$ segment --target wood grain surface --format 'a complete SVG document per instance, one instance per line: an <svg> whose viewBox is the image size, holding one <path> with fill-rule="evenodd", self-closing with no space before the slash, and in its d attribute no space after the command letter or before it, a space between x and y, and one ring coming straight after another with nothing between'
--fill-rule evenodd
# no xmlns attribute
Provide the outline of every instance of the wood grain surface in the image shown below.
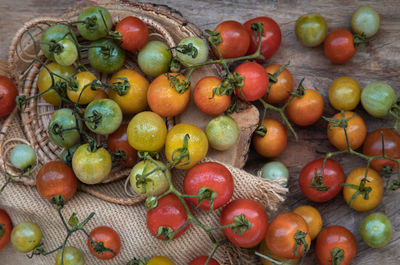
<svg viewBox="0 0 400 265"><path fill-rule="evenodd" d="M400 1L356 1L352 0L340 1L265 1L249 0L223 1L201 0L194 1L180 0L152 0L148 2L170 6L178 10L183 16L203 29L213 29L220 21L233 19L242 22L256 16L270 16L278 22L282 31L282 44L278 52L267 63L290 63L289 69L292 73L297 83L304 77L306 87L316 89L325 96L325 116L332 116L335 112L329 104L327 97L328 88L334 79L343 75L353 76L363 87L371 81L384 81L391 85L399 95L400 89ZM345 203L341 195L328 203L318 204L311 203L301 194L298 184L298 173L306 163L320 156L315 153L316 149L330 151L335 149L329 144L326 135L326 123L321 121L314 125L306 128L296 127L300 139L297 143L290 135L288 147L281 156L274 159L284 162L290 169L290 192L287 200L279 212L289 211L300 204L310 204L318 208L323 216L324 226L333 225L343 225L352 231L357 238L358 248L357 255L352 264L367 265L383 264L388 265L400 264L400 192L385 192L382 203L371 212L383 212L389 217L393 225L393 234L391 242L381 249L370 249L362 240L358 231L361 220L370 213L359 213L352 210ZM325 17L330 31L339 28L350 28L350 19L353 11L360 5L372 5L381 16L381 26L379 32L369 43L360 46L351 61L343 65L332 65L325 56L322 47L312 48L303 47L296 39L294 32L294 23L299 16L306 13L320 13ZM60 14L79 1L73 0L54 1L46 0L0 0L0 58L7 58L8 47L15 32L26 21L36 16ZM355 111L365 119L369 131L379 128L392 126L394 120L370 118L360 105ZM355 167L365 165L363 161L350 156L344 156L337 158L347 174ZM263 164L269 161L251 151L246 167L248 171L255 173ZM313 253L307 257L306 264L316 264ZM277 213L270 213L271 218ZM27 265L33 262L27 260Z"/></svg>

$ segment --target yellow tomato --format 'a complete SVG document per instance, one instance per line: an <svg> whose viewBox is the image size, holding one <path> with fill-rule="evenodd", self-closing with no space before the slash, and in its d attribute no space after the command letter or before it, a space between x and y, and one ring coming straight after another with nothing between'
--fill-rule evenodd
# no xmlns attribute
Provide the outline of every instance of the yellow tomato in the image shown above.
<svg viewBox="0 0 400 265"><path fill-rule="evenodd" d="M300 259L287 259L276 255L269 250L265 242L265 240L262 240L262 243L261 243L259 248L259 252L264 255L271 258L272 259L283 263L284 264L290 265L294 265L298 264ZM260 258L263 265L274 265L277 264L273 262L264 258Z"/></svg>
<svg viewBox="0 0 400 265"><path fill-rule="evenodd" d="M322 218L318 210L315 208L309 205L304 205L296 208L293 212L303 217L303 218L306 222L309 228L309 230L310 236L312 240L315 239L321 230L322 226Z"/></svg>
<svg viewBox="0 0 400 265"><path fill-rule="evenodd" d="M87 72L82 72L78 73L75 77L77 82L77 86L76 90L74 90L70 88L67 89L67 95L70 100L75 103L77 103L77 102L82 105L85 105L89 103L94 100L98 93L98 91L94 90L91 89L91 85L90 85L95 79L96 81L96 76L90 72L85 71Z"/></svg>
<svg viewBox="0 0 400 265"><path fill-rule="evenodd" d="M175 263L170 259L166 257L162 256L155 256L148 261L146 265L175 265Z"/></svg>
<svg viewBox="0 0 400 265"><path fill-rule="evenodd" d="M361 90L360 86L356 80L350 77L346 76L342 76L334 80L329 89L329 100L331 104L335 109L339 110L346 110L344 111L352 110L356 108L360 101L361 94Z"/></svg>

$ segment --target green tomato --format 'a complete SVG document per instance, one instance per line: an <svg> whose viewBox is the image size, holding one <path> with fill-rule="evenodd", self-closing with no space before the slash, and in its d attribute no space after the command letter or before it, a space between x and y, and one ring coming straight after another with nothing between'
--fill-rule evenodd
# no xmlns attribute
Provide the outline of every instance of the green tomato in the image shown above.
<svg viewBox="0 0 400 265"><path fill-rule="evenodd" d="M169 188L169 184L162 170L157 170L152 172L157 166L162 167L166 167L165 164L157 160L155 164L147 159L136 164L132 169L130 173L130 184L132 188L137 194L148 197L151 196L157 196L165 192ZM141 176L151 171L152 173L145 177ZM169 169L166 174L170 174Z"/></svg>
<svg viewBox="0 0 400 265"><path fill-rule="evenodd" d="M140 51L138 55L138 63L141 70L147 75L154 78L164 73L168 72L169 68L169 64L172 58L172 54L168 47L165 43L158 41L149 41Z"/></svg>
<svg viewBox="0 0 400 265"><path fill-rule="evenodd" d="M371 115L378 118L381 118L387 115L390 110L392 106L396 101L396 96L394 91L392 87L386 83L380 82L372 82L365 87L362 91L361 96L361 102L365 110Z"/></svg>
<svg viewBox="0 0 400 265"><path fill-rule="evenodd" d="M206 129L206 133L208 140L209 144L216 150L223 151L227 150L236 144L239 136L239 129L237 125L236 121L229 116L225 115L221 115L213 119L207 124Z"/></svg>
<svg viewBox="0 0 400 265"><path fill-rule="evenodd" d="M274 162L269 162L265 164L262 168L261 175L262 178L265 178L271 180L282 180L282 184L280 184L284 187L287 187L288 183L289 176L289 172L286 166L282 163L277 161L272 161Z"/></svg>
<svg viewBox="0 0 400 265"><path fill-rule="evenodd" d="M360 232L363 239L368 245L375 248L379 248L384 246L390 241L392 233L392 225L389 219L384 214L380 213L372 213L363 219L360 228Z"/></svg>
<svg viewBox="0 0 400 265"><path fill-rule="evenodd" d="M324 40L327 34L328 28L325 19L321 15L317 14L307 14L298 18L295 25L295 32L298 40L304 45L308 47L315 47L321 44Z"/></svg>
<svg viewBox="0 0 400 265"><path fill-rule="evenodd" d="M57 63L64 66L68 66L73 64L76 60L78 56L78 52L76 47L73 41L66 39L65 39L58 42L62 47L61 51L57 53L54 54L54 58Z"/></svg>
<svg viewBox="0 0 400 265"><path fill-rule="evenodd" d="M353 13L351 21L351 25L353 30L356 34L360 35L364 34L366 38L369 38L376 34L379 28L380 24L380 19L379 15L374 8L367 6L361 6Z"/></svg>
<svg viewBox="0 0 400 265"><path fill-rule="evenodd" d="M113 73L117 71L121 68L124 63L125 59L125 51L117 44L111 39L101 39L90 43L94 47L89 48L88 53L88 57L90 65L98 71L105 73Z"/></svg>
<svg viewBox="0 0 400 265"><path fill-rule="evenodd" d="M13 228L11 235L11 241L13 246L17 251L25 253L32 251L41 241L42 237L42 233L40 227L36 224L32 222L22 222Z"/></svg>
<svg viewBox="0 0 400 265"><path fill-rule="evenodd" d="M176 50L177 52L177 56L183 64L187 66L190 65L197 64L205 62L208 58L208 47L205 41L202 39L198 37L190 36L192 37L183 38L185 39L181 40ZM189 49L192 51L189 53L185 53L185 49Z"/></svg>
<svg viewBox="0 0 400 265"><path fill-rule="evenodd" d="M81 121L77 120L71 109L64 108L56 111L52 116L48 129L49 136L53 143L61 147L68 148L72 147L76 145L80 142L80 135L79 130L75 129L78 127L81 128Z"/></svg>
<svg viewBox="0 0 400 265"><path fill-rule="evenodd" d="M79 146L80 145L75 145L77 146L72 146L74 147L64 149L60 157L61 161L69 165L70 166L72 166L72 159L75 152Z"/></svg>
<svg viewBox="0 0 400 265"><path fill-rule="evenodd" d="M84 257L81 251L78 249L74 247L65 247L64 252L63 264L66 265L83 265L85 264ZM56 265L61 265L62 263L62 249L61 249L57 252L56 259Z"/></svg>
<svg viewBox="0 0 400 265"><path fill-rule="evenodd" d="M69 31L70 33L68 26L67 26L63 24L57 24L46 29L43 33L41 37L41 43L40 45L41 49L46 57L51 60L55 60L54 56L55 54L51 49L51 45L48 44L50 43L54 44L62 40L68 40L73 41L73 31L70 35Z"/></svg>
<svg viewBox="0 0 400 265"><path fill-rule="evenodd" d="M107 135L112 133L118 129L121 124L122 120L122 112L118 104L114 101L110 99L98 99L91 102L86 108L84 117L86 126L92 131L98 134L103 135Z"/></svg>
<svg viewBox="0 0 400 265"><path fill-rule="evenodd" d="M82 37L88 40L97 40L106 36L107 36L108 32L112 27L112 18L108 10L102 7L98 6L92 6L82 11L79 16L77 21L83 21L86 23L78 23L77 26L78 30Z"/></svg>
<svg viewBox="0 0 400 265"><path fill-rule="evenodd" d="M11 150L10 155L10 161L13 166L21 170L27 170L28 168L32 168L36 163L37 159L36 154L33 148L30 146L26 144L21 144L16 146Z"/></svg>

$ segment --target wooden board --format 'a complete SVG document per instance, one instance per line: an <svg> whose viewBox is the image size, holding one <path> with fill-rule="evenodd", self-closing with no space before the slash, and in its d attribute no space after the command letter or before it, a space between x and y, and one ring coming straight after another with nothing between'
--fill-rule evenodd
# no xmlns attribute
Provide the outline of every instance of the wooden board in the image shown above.
<svg viewBox="0 0 400 265"><path fill-rule="evenodd" d="M201 29L214 28L220 21L233 19L243 22L252 17L264 15L273 17L281 26L283 41L279 50L268 63L285 63L290 61L289 69L293 74L297 83L305 76L305 87L316 89L324 95L326 104L324 115L331 116L336 112L328 105L327 92L332 80L343 75L349 75L357 79L362 87L372 81L383 81L389 83L400 94L400 29L400 2L395 0L387 1L362 1L348 0L339 2L335 1L275 1L239 0L232 2L224 0L220 1L206 0L189 1L183 0L151 0L150 2L167 5L176 9L192 22L198 25ZM314 12L322 14L326 19L330 31L337 28L349 28L352 13L359 5L372 5L381 16L381 28L377 35L368 43L359 47L356 54L350 62L344 65L333 65L325 58L322 47L310 49L302 46L296 39L294 32L294 21L302 14ZM329 203L313 204L321 211L324 221L324 226L337 224L342 225L353 231L357 238L358 248L357 256L352 264L372 265L379 264L391 265L400 263L400 251L398 247L400 239L400 191L398 192L385 192L382 203L372 212L379 211L388 215L392 222L394 232L391 242L382 249L371 249L361 240L358 230L361 220L369 213L358 213L348 208L341 195ZM288 211L301 204L310 204L301 193L297 185L298 173L306 162L318 158L315 149L334 150L326 139L326 123L322 121L307 128L296 127L300 138L297 143L290 135L288 147L282 155L275 159L284 162L289 168L291 177L289 197L280 211ZM8 47L15 32L25 21L35 16L60 14L78 1L74 0L53 1L47 0L1 0L0 6L0 58L7 58ZM390 119L375 119L368 116L360 105L356 110L365 120L369 131L382 127L391 127L394 122ZM260 157L252 151L245 169L254 173L268 160ZM347 174L352 168L364 165L359 159L347 156L337 158ZM317 264L312 254L307 259L307 264ZM32 262L27 260L27 264Z"/></svg>

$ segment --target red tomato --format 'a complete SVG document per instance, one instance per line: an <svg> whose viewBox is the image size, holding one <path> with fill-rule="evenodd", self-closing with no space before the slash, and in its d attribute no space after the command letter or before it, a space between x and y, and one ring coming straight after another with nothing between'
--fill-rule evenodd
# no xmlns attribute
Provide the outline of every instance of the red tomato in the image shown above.
<svg viewBox="0 0 400 265"><path fill-rule="evenodd" d="M357 246L355 237L349 230L341 226L329 226L320 232L317 238L316 243L315 251L317 260L319 265L328 265L335 264L346 265L350 264L356 253ZM344 259L338 263L339 257L335 258L334 251L335 249L344 251Z"/></svg>
<svg viewBox="0 0 400 265"><path fill-rule="evenodd" d="M262 22L264 25L264 33L261 40L261 48L260 52L264 57L265 60L269 59L279 48L281 43L281 31L279 25L272 19L268 17L258 17L248 21L244 23L244 26L248 32L251 38L249 50L248 50L247 54L252 54L257 51L258 43L258 36L255 36L254 32L251 28L252 23L257 22Z"/></svg>
<svg viewBox="0 0 400 265"><path fill-rule="evenodd" d="M201 256L191 261L188 265L205 265L208 258L208 256ZM219 265L221 264L216 261L216 260L212 258L208 264L209 265Z"/></svg>
<svg viewBox="0 0 400 265"><path fill-rule="evenodd" d="M0 76L0 118L4 117L12 112L16 105L16 98L18 94L18 91L15 84L12 80L5 76Z"/></svg>
<svg viewBox="0 0 400 265"><path fill-rule="evenodd" d="M0 209L0 251L5 247L7 246L10 241L11 234L12 228L12 223L10 218L6 211L2 209Z"/></svg>
<svg viewBox="0 0 400 265"><path fill-rule="evenodd" d="M346 62L352 58L355 53L355 48L354 43L353 36L351 32L345 29L337 29L330 33L326 38L324 42L324 50L326 55L330 61L337 64L341 64Z"/></svg>
<svg viewBox="0 0 400 265"><path fill-rule="evenodd" d="M119 234L113 229L107 226L100 226L91 231L90 236L94 242L103 242L105 248L113 249L112 250L116 253L114 254L113 252L109 251L105 251L101 253L99 253L95 252L94 247L91 242L88 238L87 244L90 251L94 256L100 259L104 260L108 260L114 258L120 251L121 246L121 242Z"/></svg>
<svg viewBox="0 0 400 265"><path fill-rule="evenodd" d="M137 152L129 143L127 137L127 132L128 124L121 124L121 126L113 133L108 136L107 142L107 146L110 151L116 153L114 152L123 151L125 154L125 160L121 159L118 160L118 163L123 166L127 167L131 167L136 164L137 160Z"/></svg>
<svg viewBox="0 0 400 265"><path fill-rule="evenodd" d="M130 51L135 51L140 49L147 43L148 35L148 29L146 24L140 19L136 17L132 16L128 16L121 20L116 26L116 31L120 32L122 36L122 42L120 46L124 49Z"/></svg>
<svg viewBox="0 0 400 265"><path fill-rule="evenodd" d="M234 245L245 248L250 248L254 247L260 243L266 234L268 222L268 218L266 212L261 204L255 201L247 199L236 199L223 208L220 219L220 225L223 226L231 224L234 222L234 217L240 217L243 213L247 220L251 223L251 227L245 231L242 235L237 234L240 230L235 233L231 228L226 228L222 230L225 235Z"/></svg>
<svg viewBox="0 0 400 265"><path fill-rule="evenodd" d="M323 113L324 107L324 101L321 95L318 91L310 89L305 89L303 97L295 97L288 105L286 109L287 114L289 119L296 124L302 126L308 126L318 121L321 117Z"/></svg>
<svg viewBox="0 0 400 265"><path fill-rule="evenodd" d="M236 67L234 71L235 72L244 77L243 85L240 89L236 87L235 93L240 99L250 101L254 101L260 99L267 92L269 81L267 73L261 65L257 63L253 62L245 62Z"/></svg>
<svg viewBox="0 0 400 265"><path fill-rule="evenodd" d="M205 187L217 193L217 197L215 197L213 205L213 209L215 210L219 208L228 202L231 198L233 194L234 186L233 178L231 173L224 165L214 162L206 162L204 163L198 164L190 169L186 174L184 181L184 193L190 195L196 195L201 188ZM203 200L199 206L200 209L206 210L210 210L210 204L208 200ZM186 198L195 205L198 205L198 198Z"/></svg>
<svg viewBox="0 0 400 265"><path fill-rule="evenodd" d="M219 32L222 42L217 45L217 47L221 54L223 58L231 58L243 56L245 55L249 47L250 43L250 38L246 30L242 24L236 21L224 21L217 26L214 30ZM214 50L215 57L219 57L215 49Z"/></svg>
<svg viewBox="0 0 400 265"><path fill-rule="evenodd" d="M327 160L324 168L322 181L328 189L327 191L321 191L311 187L312 185L312 181L315 172L319 173L322 167L323 162L324 158L321 158L310 162L301 170L299 178L299 183L302 193L310 200L316 202L325 202L335 197L342 189L342 185L345 181L345 176L344 172L339 163L331 159Z"/></svg>

